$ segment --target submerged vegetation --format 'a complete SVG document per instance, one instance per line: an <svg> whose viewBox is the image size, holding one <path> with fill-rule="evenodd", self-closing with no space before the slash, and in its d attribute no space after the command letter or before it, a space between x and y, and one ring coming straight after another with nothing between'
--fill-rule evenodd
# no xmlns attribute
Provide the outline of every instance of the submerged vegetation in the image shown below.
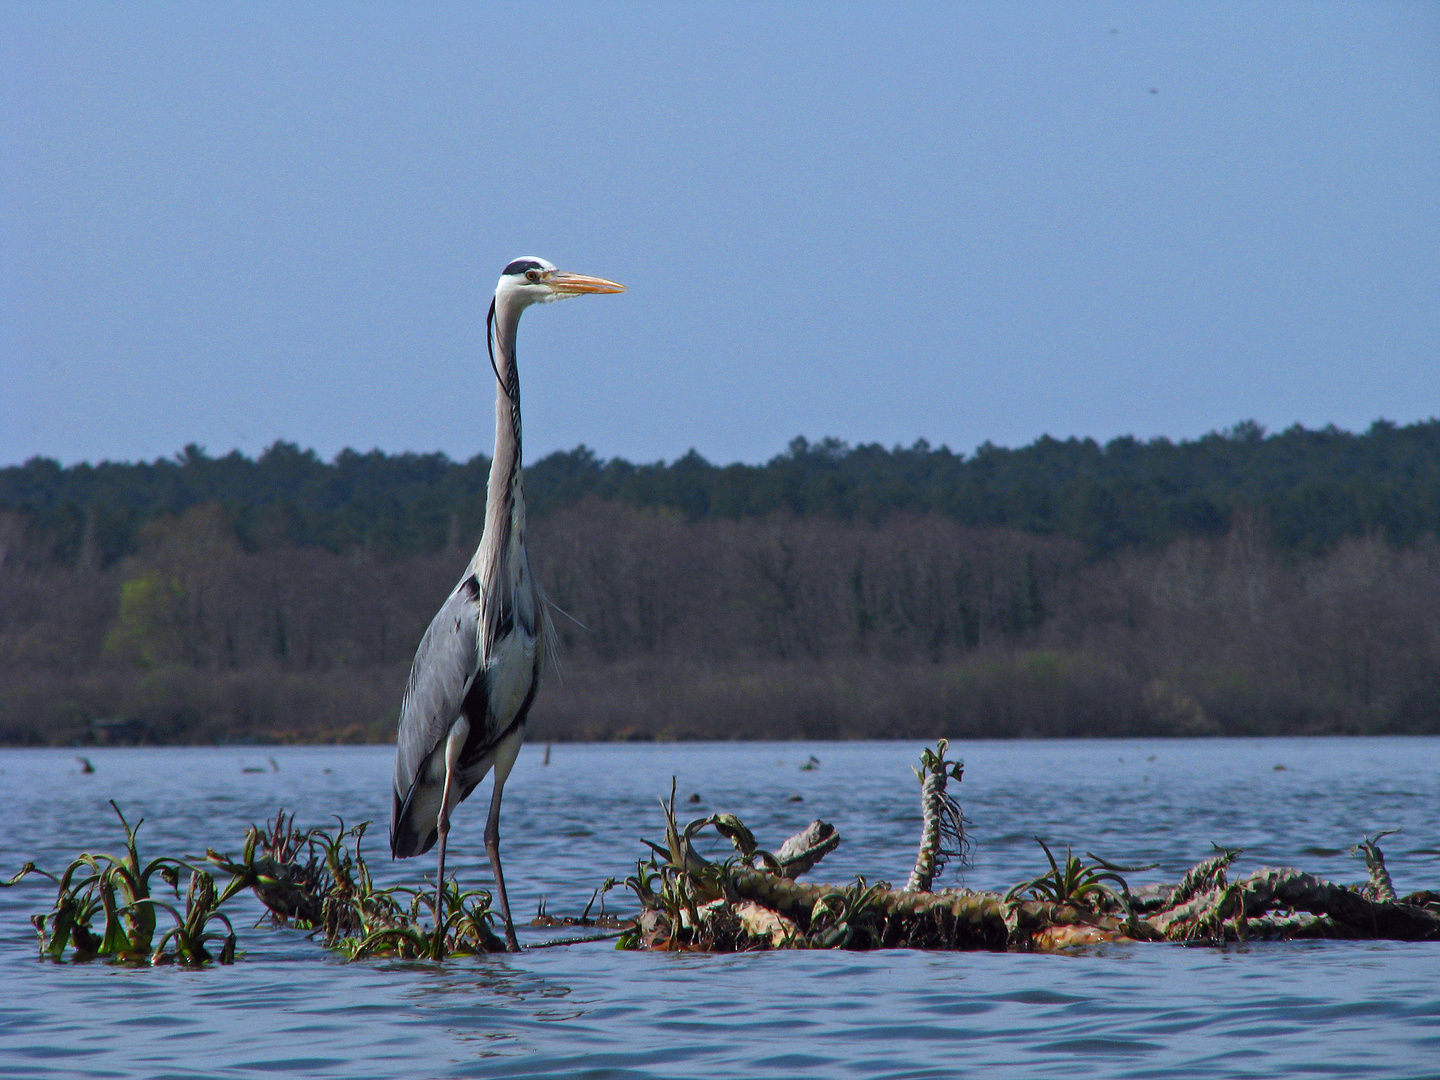
<svg viewBox="0 0 1440 1080"><path fill-rule="evenodd" d="M1174 883L1131 888L1124 875L1153 867L1124 867L1087 853L1088 863L1067 850L1062 861L1037 837L1050 869L1003 892L931 887L946 859L962 858L967 846L964 820L953 789L964 772L943 740L920 758L922 839L905 889L859 877L847 884L815 884L798 881L841 842L833 826L819 820L772 851L762 849L748 827L733 814L718 813L679 824L674 785L664 807L665 835L624 883L639 903L638 917L626 918L604 913L604 896L617 882L604 881L578 918L555 917L541 908L531 926L602 928L612 932L529 945L533 948L616 938L622 950L709 951L912 948L939 950L1044 951L1104 943L1165 942L1210 945L1257 939L1340 938L1440 941L1440 891L1397 896L1375 835L1352 849L1368 867L1366 883L1342 886L1296 870L1265 868L1233 881L1228 873L1240 851L1220 848ZM272 925L298 928L350 960L384 957L431 960L504 951L505 943L494 933L489 893L445 881L439 923L432 919L433 886L376 886L361 851L367 825L301 828L282 812L271 823L249 828L239 857L208 850L204 858L140 857L137 832L115 807L126 841L121 855L82 853L58 876L28 864L4 885L13 886L35 873L58 885L53 908L34 917L42 957L54 960L102 960L130 964L230 964L238 957L237 935L226 907L247 889L263 903ZM730 844L735 854L718 861L702 856L696 840L708 830ZM172 925L156 925L162 912ZM597 898L602 912L589 917Z"/></svg>

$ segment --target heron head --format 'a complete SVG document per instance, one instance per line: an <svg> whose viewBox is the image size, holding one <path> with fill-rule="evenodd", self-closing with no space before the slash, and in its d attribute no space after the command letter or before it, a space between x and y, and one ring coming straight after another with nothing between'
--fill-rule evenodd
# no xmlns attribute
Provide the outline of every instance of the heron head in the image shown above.
<svg viewBox="0 0 1440 1080"><path fill-rule="evenodd" d="M504 268L497 289L497 297L506 295L521 306L552 301L566 297L591 293L616 293L625 291L625 286L606 279L562 272L547 260L538 257L528 256L515 259Z"/></svg>

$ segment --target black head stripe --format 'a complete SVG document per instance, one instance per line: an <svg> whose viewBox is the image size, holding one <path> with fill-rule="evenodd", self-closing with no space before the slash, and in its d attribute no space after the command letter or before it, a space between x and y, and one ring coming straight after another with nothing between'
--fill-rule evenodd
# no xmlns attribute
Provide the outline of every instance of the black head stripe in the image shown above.
<svg viewBox="0 0 1440 1080"><path fill-rule="evenodd" d="M513 402L513 397L500 375L496 361L494 344L495 336L495 301L492 299L487 316L487 346L490 362L497 379L497 383L500 387ZM512 366L515 361L512 355Z"/></svg>
<svg viewBox="0 0 1440 1080"><path fill-rule="evenodd" d="M544 270L544 266L532 259L518 259L506 265L502 276L521 275L530 270Z"/></svg>

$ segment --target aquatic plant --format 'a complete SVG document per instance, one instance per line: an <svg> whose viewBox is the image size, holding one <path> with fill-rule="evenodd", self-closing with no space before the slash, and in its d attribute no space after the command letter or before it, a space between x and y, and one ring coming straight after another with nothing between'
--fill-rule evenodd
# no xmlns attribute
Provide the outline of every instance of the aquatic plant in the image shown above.
<svg viewBox="0 0 1440 1080"><path fill-rule="evenodd" d="M438 928L424 924L431 893L423 886L376 887L360 848L369 823L299 829L281 810L273 822L249 828L239 857L207 850L208 869L195 860L166 856L142 861L136 837L143 820L132 827L112 801L127 840L122 855L82 853L58 876L29 863L1 886L13 886L32 873L49 878L59 887L52 911L33 917L42 956L55 960L103 959L123 963L203 965L208 962L233 963L238 945L234 926L222 907L247 888L265 905L272 923L308 931L351 960L376 956L440 959L448 955L502 951L504 946L491 927L490 894L482 889L462 892L452 878L444 884L447 914ZM156 938L157 912L167 912L173 923ZM230 876L219 886L211 868ZM181 879L189 874L184 895L180 891ZM165 886L156 893L155 878Z"/></svg>
<svg viewBox="0 0 1440 1080"><path fill-rule="evenodd" d="M147 862L140 858L137 837L143 818L132 827L114 800L110 801L127 839L122 855L82 853L58 877L29 863L4 885L12 886L32 872L49 878L59 886L53 910L33 917L42 955L54 960L101 958L117 962L162 964L176 962L196 967L213 959L224 965L234 961L236 945L234 928L220 907L245 885L233 879L218 891L211 873L183 859L163 855ZM152 892L152 880L158 875L178 903L182 902L179 889L181 875L189 871L183 911ZM169 914L175 922L156 942L157 908ZM225 926L224 934L210 928L216 923ZM218 952L213 955L207 946L219 942ZM103 921L98 931L94 924L98 917Z"/></svg>
<svg viewBox="0 0 1440 1080"><path fill-rule="evenodd" d="M1351 853L1363 857L1369 874L1369 883L1360 890L1377 901L1390 902L1397 900L1396 892L1378 843L1384 837L1398 833L1398 829L1381 831L1373 839L1367 836L1357 845L1351 849Z"/></svg>
<svg viewBox="0 0 1440 1080"><path fill-rule="evenodd" d="M967 847L963 816L959 804L946 790L948 780L960 782L963 776L963 762L945 760L949 744L947 739L940 739L933 751L928 748L922 751L920 768L913 770L922 787L922 834L915 864L905 888L916 891L930 891L935 875L942 871L948 860L963 858Z"/></svg>
<svg viewBox="0 0 1440 1080"><path fill-rule="evenodd" d="M1085 854L1096 862L1091 867L1075 857L1067 845L1065 864L1060 866L1045 841L1037 836L1036 841L1043 848L1051 869L1030 880L1013 886L1003 897L1008 903L1027 891L1032 897L1060 905L1081 905L1102 906L1107 902L1128 911L1128 886L1121 873L1152 869L1154 865L1139 867L1123 867L1112 864L1089 852ZM1118 884L1119 890L1114 889L1107 882Z"/></svg>
<svg viewBox="0 0 1440 1080"><path fill-rule="evenodd" d="M310 931L322 937L325 945L352 959L386 955L412 959L442 959L447 955L503 951L504 945L491 929L490 894L484 890L461 891L452 877L442 889L444 917L438 926L425 926L424 913L432 910L433 893L425 886L399 885L377 888L361 850L369 821L347 828L341 818L333 830L321 826L300 830L282 811L266 827L250 826L239 860L210 849L207 859L249 887L270 911L272 922Z"/></svg>
<svg viewBox="0 0 1440 1080"><path fill-rule="evenodd" d="M809 933L797 942L813 948L848 948L858 934L863 934L870 940L879 940L884 912L875 902L889 887L883 882L868 887L864 877L859 877L851 885L834 890L819 897L812 907L809 918Z"/></svg>
<svg viewBox="0 0 1440 1080"><path fill-rule="evenodd" d="M1241 849L1231 849L1212 844L1217 853L1191 868L1170 891L1163 907L1174 908L1200 894L1227 887L1226 870L1241 853Z"/></svg>
<svg viewBox="0 0 1440 1080"><path fill-rule="evenodd" d="M721 917L722 909L711 906L726 899L727 875L736 859L714 864L694 851L694 838L707 827L731 842L741 860L761 860L778 871L780 863L772 853L760 851L750 830L734 814L716 814L692 820L680 828L675 811L676 784L673 778L670 798L660 801L665 818L665 846L643 840L652 852L648 859L637 860L636 873L624 881L642 904L642 921L620 939L622 948L638 947L638 935L644 936L646 947L673 950L688 948L713 949L724 944L733 949L736 926Z"/></svg>

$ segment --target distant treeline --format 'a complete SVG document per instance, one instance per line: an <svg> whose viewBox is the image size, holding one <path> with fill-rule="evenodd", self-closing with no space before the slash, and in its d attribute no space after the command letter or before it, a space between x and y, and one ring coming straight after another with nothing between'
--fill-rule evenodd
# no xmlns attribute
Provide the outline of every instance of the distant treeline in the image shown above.
<svg viewBox="0 0 1440 1080"><path fill-rule="evenodd" d="M794 440L786 452L761 465L713 465L694 452L669 463L635 464L616 458L604 462L586 447L552 454L526 469L527 501L537 520L588 498L676 512L689 523L783 514L876 524L897 515L936 514L971 528L993 527L1078 541L1092 558L1131 548L1157 550L1181 536L1218 536L1230 531L1237 512L1260 517L1272 547L1291 554L1323 554L1344 537L1378 536L1403 547L1440 530L1440 419L1404 426L1378 421L1365 433L1295 427L1269 436L1252 421L1189 442L1044 438L1017 450L984 445L968 456L919 442L910 448ZM0 509L24 518L24 558L101 568L135 553L143 524L213 503L246 551L282 544L340 553L358 550L397 555L433 552L465 542L481 528L487 457L456 463L444 455L345 451L329 462L290 443L277 442L252 461L237 451L215 459L193 444L172 459L66 467L46 458L0 469ZM21 537L0 538L17 558Z"/></svg>
<svg viewBox="0 0 1440 1080"><path fill-rule="evenodd" d="M920 445L906 450L801 443L763 466L712 467L694 454L667 466L598 461L585 449L549 457L528 471L531 562L555 605L562 671L549 675L533 714L532 738L830 738L1440 732L1440 421L1400 428L1378 423L1363 435L1294 429L1268 438L1252 424L1183 444L1044 440L1017 451L983 448L970 458ZM341 454L332 464L281 442L253 462L237 454L213 460L192 447L173 461L66 468L40 460L0 472L0 742L391 739L410 657L479 538L486 460L455 464L438 455Z"/></svg>

